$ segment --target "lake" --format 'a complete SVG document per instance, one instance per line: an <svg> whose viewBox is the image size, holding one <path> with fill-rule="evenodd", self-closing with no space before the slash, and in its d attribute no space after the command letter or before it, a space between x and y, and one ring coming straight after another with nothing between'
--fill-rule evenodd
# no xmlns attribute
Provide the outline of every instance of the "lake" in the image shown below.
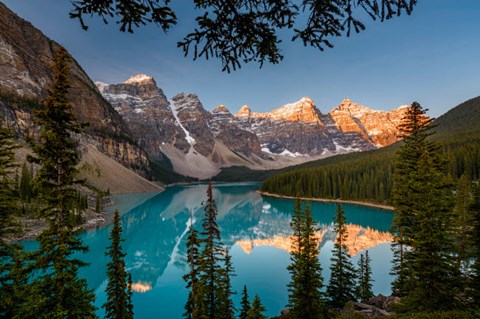
<svg viewBox="0 0 480 319"><path fill-rule="evenodd" d="M187 271L185 243L190 215L199 226L203 215L202 201L206 200L207 185L172 186L122 215L123 235L123 248L126 253L126 265L132 276L134 310L136 319L181 318L187 293L182 277ZM257 192L259 184L215 184L213 190L218 209L218 222L221 229L223 243L230 248L233 263L237 276L232 278L233 287L238 293L233 297L238 307L243 284L247 285L250 297L257 293L266 307L268 316L278 315L287 303L287 285L290 279L287 267L290 262L290 223L295 200L263 197ZM349 236L348 247L356 266L361 252L368 250L372 259L373 283L374 294L389 295L391 279L390 273L392 255L390 248L391 236L388 232L393 218L392 212L359 205L343 204L347 219ZM90 249L89 253L80 257L91 264L79 273L87 279L90 288L96 291L98 314L103 317L101 306L105 301L106 269L107 258L104 253L109 243L109 226L84 232L81 236ZM328 284L331 251L335 237L332 223L336 208L336 203L311 202L313 218L320 224L320 261L323 268L324 284ZM32 249L35 243L25 242L27 248ZM133 195L129 195L128 201L134 201ZM120 200L119 208L125 207Z"/></svg>

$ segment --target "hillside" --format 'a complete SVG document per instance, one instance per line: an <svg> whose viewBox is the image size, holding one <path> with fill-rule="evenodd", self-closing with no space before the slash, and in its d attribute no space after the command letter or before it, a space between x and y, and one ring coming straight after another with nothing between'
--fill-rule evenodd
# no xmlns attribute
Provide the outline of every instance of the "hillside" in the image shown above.
<svg viewBox="0 0 480 319"><path fill-rule="evenodd" d="M307 163L273 174L264 180L261 190L266 192L294 196L298 194L307 197L336 198L371 201L385 203L389 203L392 184L392 174L394 170L395 151L399 146L401 141L390 146L380 149L367 152L342 155ZM473 180L480 179L480 97L476 97L457 106L434 121L436 134L430 137L439 142L442 146L448 162L448 172L457 180L465 171Z"/></svg>

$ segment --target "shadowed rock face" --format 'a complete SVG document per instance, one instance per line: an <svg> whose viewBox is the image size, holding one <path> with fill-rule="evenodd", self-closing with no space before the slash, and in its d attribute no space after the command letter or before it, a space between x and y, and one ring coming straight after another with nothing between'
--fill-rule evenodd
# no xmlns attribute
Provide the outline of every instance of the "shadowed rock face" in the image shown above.
<svg viewBox="0 0 480 319"><path fill-rule="evenodd" d="M59 49L60 45L51 40L28 22L20 18L0 2L0 88L2 104L2 112L10 115L13 127L21 134L33 134L35 130L33 123L32 110L18 101L26 100L35 101L39 104L47 95L53 80L52 68L54 52ZM122 118L102 96L95 85L76 61L72 58L71 70L70 74L71 88L69 92L69 99L73 106L73 111L79 122L86 123L85 133L94 138L99 150L127 166L134 167L148 167L148 157L140 148L129 142L131 133ZM15 96L16 103L5 96Z"/></svg>
<svg viewBox="0 0 480 319"><path fill-rule="evenodd" d="M197 95L181 93L176 95L169 101L165 96L162 90L158 88L153 78L143 75L135 75L123 83L109 85L99 82L95 83L106 99L111 103L124 119L132 132L135 139L154 159L163 157L162 149L166 144L171 145L185 154L192 152L211 159L213 162L221 160L221 156L217 156L215 148L216 142L220 141L230 150L242 156L248 157L254 154L262 156L260 145L256 134L244 130L233 122L233 117L226 107L219 107L211 112L206 111Z"/></svg>
<svg viewBox="0 0 480 319"><path fill-rule="evenodd" d="M313 159L344 153L369 150L388 145L399 139L396 126L400 121L406 108L402 107L389 112L375 111L346 99L337 107L327 114L322 114L311 99L306 97L266 113L255 113L245 104L235 116L222 104L210 112L206 111L197 95L181 93L168 100L152 78L141 73L132 77L123 83L110 85L97 82L98 87L104 96L124 118L138 143L154 158L160 158L165 154L174 163L184 162L194 170L208 170L214 175L220 167L235 165L245 165L254 169L273 168L271 163L275 162L276 168L297 164ZM188 175L192 174L192 170L178 172Z"/></svg>
<svg viewBox="0 0 480 319"><path fill-rule="evenodd" d="M183 152L188 152L190 146L185 138L186 136L183 130L179 127L168 101L162 90L158 88L153 78L142 75L133 76L124 82L119 84L108 85L104 83L98 82L96 84L106 99L114 106L116 111L120 114L128 125L132 133L133 137L139 145L143 147L153 159L161 159L163 156L161 149L164 143L171 144Z"/></svg>

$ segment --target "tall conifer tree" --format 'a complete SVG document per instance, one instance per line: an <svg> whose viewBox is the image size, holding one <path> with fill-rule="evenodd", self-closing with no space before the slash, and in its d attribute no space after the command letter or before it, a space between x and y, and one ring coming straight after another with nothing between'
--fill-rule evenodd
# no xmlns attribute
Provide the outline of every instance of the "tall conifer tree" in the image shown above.
<svg viewBox="0 0 480 319"><path fill-rule="evenodd" d="M462 274L462 279L460 283L459 282L461 291L468 289L468 281L470 277L470 262L474 254L474 244L475 240L474 236L475 218L475 214L472 210L474 203L474 198L472 190L472 183L465 173L464 173L458 181L455 197L454 218L454 223L456 262L457 271Z"/></svg>
<svg viewBox="0 0 480 319"><path fill-rule="evenodd" d="M248 312L251 308L251 307L248 294L247 287L245 284L242 292L241 307L239 317L239 319L246 319Z"/></svg>
<svg viewBox="0 0 480 319"><path fill-rule="evenodd" d="M347 237L346 218L341 204L338 204L334 224L334 230L337 234L332 253L330 271L331 269L331 275L329 283L327 287L327 296L329 300L329 304L333 307L338 308L343 308L347 302L352 301L356 299L356 286L355 288L356 279L355 270L351 262L346 243Z"/></svg>
<svg viewBox="0 0 480 319"><path fill-rule="evenodd" d="M40 138L40 143L33 146L35 157L28 158L42 166L35 176L34 183L43 205L41 212L48 226L39 236L40 248L34 255L35 259L32 267L38 272L33 283L34 290L30 293L32 298L25 309L30 312L26 317L32 315L37 318L95 318L95 308L92 304L94 297L93 292L88 289L86 280L78 278L78 269L86 264L72 255L89 250L77 236L77 232L74 228L75 216L70 208L76 197L76 191L72 185L79 182L75 179L77 172L75 166L79 161L78 146L72 134L80 132L80 127L71 111L72 107L67 96L70 87L69 74L71 58L65 49L61 48L55 53L53 70L54 80L48 96L44 102L45 108L37 113L37 124L42 127Z"/></svg>
<svg viewBox="0 0 480 319"><path fill-rule="evenodd" d="M10 242L11 237L18 233L19 227L18 223L16 219L20 211L17 205L18 197L15 184L14 173L17 167L15 160L15 150L19 147L14 141L14 134L10 128L6 127L4 122L0 120L0 261L0 312L8 316L13 316L17 313L18 307L24 300L27 283L27 274L25 270L23 261L24 255L20 245Z"/></svg>
<svg viewBox="0 0 480 319"><path fill-rule="evenodd" d="M115 210L112 230L110 233L110 246L105 254L110 257L110 261L107 265L107 272L108 282L105 291L107 295L107 300L103 307L105 310L105 318L112 319L133 319L133 305L131 299L132 292L131 289L131 276L126 270L125 258L126 254L122 252L121 242L124 240L121 238L122 228L120 224L120 219L118 210Z"/></svg>
<svg viewBox="0 0 480 319"><path fill-rule="evenodd" d="M187 248L187 260L189 267L189 272L183 276L183 278L187 284L186 286L189 291L188 297L185 306L185 310L184 317L190 319L197 319L199 314L199 310L196 302L200 296L199 296L198 284L199 286L199 273L198 266L199 268L200 241L198 237L198 231L194 229L193 225L192 216L190 220L192 223L189 228L189 233L186 246Z"/></svg>
<svg viewBox="0 0 480 319"><path fill-rule="evenodd" d="M291 277L291 281L288 286L289 292L289 307L294 317L303 318L320 318L325 316L326 312L323 300L323 295L322 291L323 285L322 269L318 257L319 253L317 232L319 230L317 225L313 219L309 204L307 202L305 211L301 211L301 203L298 197L297 199L291 225L293 232L293 241L291 257L292 262L288 267Z"/></svg>
<svg viewBox="0 0 480 319"><path fill-rule="evenodd" d="M411 187L416 191L410 199L419 205L412 210L417 220L416 232L411 243L411 266L413 278L409 286L411 290L405 298L405 303L409 311L423 311L450 310L456 307L455 295L460 279L459 273L455 263L455 248L453 239L452 186L439 167L440 164L436 154L426 150L418 164L418 172Z"/></svg>
<svg viewBox="0 0 480 319"><path fill-rule="evenodd" d="M425 115L428 110L423 109L416 101L409 108L402 120L399 130L403 138L403 144L397 152L397 157L395 163L393 194L393 205L395 208L395 213L391 231L394 233L392 248L394 255L392 273L395 277L392 286L393 295L404 296L410 291L410 285L412 276L411 269L411 253L409 249L416 233L417 219L413 207L416 203L412 202L413 191L411 187L414 177L417 172L417 166L423 153L427 149L434 152L438 147L426 139L433 134L431 131L431 119Z"/></svg>
<svg viewBox="0 0 480 319"><path fill-rule="evenodd" d="M371 299L374 295L372 289L372 274L371 267L370 262L371 264L371 258L370 258L367 250L365 254L361 254L358 264L358 287L357 285L358 292L357 294L359 299L362 301L367 301Z"/></svg>
<svg viewBox="0 0 480 319"><path fill-rule="evenodd" d="M225 251L224 267L221 269L219 279L218 307L218 318L227 319L234 319L236 310L232 301L232 297L236 292L233 290L231 282L231 277L236 276L234 270L231 260L231 256L228 250Z"/></svg>
<svg viewBox="0 0 480 319"><path fill-rule="evenodd" d="M246 319L267 319L267 317L263 314L266 310L266 309L261 302L261 301L258 295L255 295L254 299L251 306L251 309L248 311ZM300 318L302 317L297 317Z"/></svg>
<svg viewBox="0 0 480 319"><path fill-rule="evenodd" d="M474 200L471 209L473 213L473 222L472 233L471 237L474 239L472 256L473 256L474 263L472 267L473 273L469 286L472 292L473 299L473 303L478 309L480 304L480 185L478 180L472 187L472 192Z"/></svg>
<svg viewBox="0 0 480 319"><path fill-rule="evenodd" d="M446 163L440 155L439 145L427 138L432 134L431 119L424 115L426 111L418 103L414 102L408 111L401 128L404 135L404 143L399 149L395 168L394 183L394 198L395 215L392 229L394 233L394 251L395 261L393 272L396 276L393 285L393 293L405 297L403 303L407 311L423 311L448 310L456 307L455 295L460 277L458 269L455 265L454 233L452 185L445 173Z"/></svg>
<svg viewBox="0 0 480 319"><path fill-rule="evenodd" d="M209 184L207 191L207 200L204 204L204 210L205 214L202 223L203 230L201 233L201 242L203 250L200 255L199 267L201 286L203 290L204 301L204 305L207 317L211 319L215 319L219 318L217 313L218 309L218 297L220 289L220 283L222 264L224 261L224 252L221 240L219 227L217 223L217 209L216 204L213 198L213 193L211 184Z"/></svg>

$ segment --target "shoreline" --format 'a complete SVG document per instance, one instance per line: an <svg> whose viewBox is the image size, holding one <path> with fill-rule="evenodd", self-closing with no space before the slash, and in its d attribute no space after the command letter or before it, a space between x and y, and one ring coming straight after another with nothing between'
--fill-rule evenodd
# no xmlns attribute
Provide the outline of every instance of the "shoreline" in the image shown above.
<svg viewBox="0 0 480 319"><path fill-rule="evenodd" d="M350 200L332 199L314 198L308 197L299 197L299 199L307 201L323 202L328 203L344 203L364 206L382 209L394 212L394 207L387 205L385 205L374 203ZM267 192L263 192L259 190L257 192L263 196L279 198L284 199L295 199L298 197L293 196L289 196L276 194Z"/></svg>

